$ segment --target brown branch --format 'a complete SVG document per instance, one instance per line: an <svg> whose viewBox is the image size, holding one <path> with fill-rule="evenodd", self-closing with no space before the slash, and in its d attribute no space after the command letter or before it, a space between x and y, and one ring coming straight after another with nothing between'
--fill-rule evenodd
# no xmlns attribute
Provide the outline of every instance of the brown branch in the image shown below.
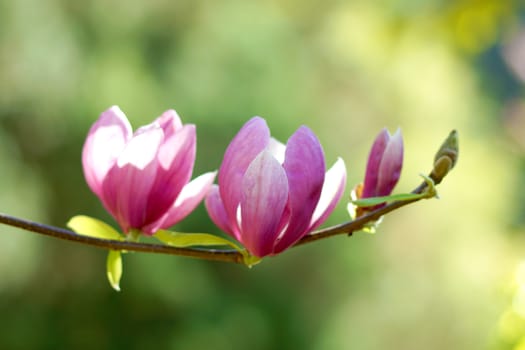
<svg viewBox="0 0 525 350"><path fill-rule="evenodd" d="M98 238L80 235L72 231L58 227L46 225L18 218L0 212L0 223L25 230L56 238L93 246L110 250L121 250L141 252L167 254L184 256L209 260L239 263L243 263L243 256L236 251L210 250L181 248L158 244L142 243L102 239Z"/></svg>
<svg viewBox="0 0 525 350"><path fill-rule="evenodd" d="M353 232L361 230L369 223L379 220L383 215L409 204L416 202L424 198L424 197L416 199L401 201L394 201L381 208L371 211L366 214L351 221L319 230L315 231L299 240L294 246L297 246L340 234L347 234L351 235ZM421 194L426 190L427 186L426 182L424 182L410 193Z"/></svg>
<svg viewBox="0 0 525 350"><path fill-rule="evenodd" d="M193 248L179 248L167 245L110 240L80 235L70 230L38 223L0 213L0 223L44 235L60 239L67 240L110 250L120 250L163 254L178 255L208 260L238 263L244 263L244 258L238 251L232 250L201 249ZM366 224L376 221L384 215L406 205L419 201L423 198L403 201L394 201L381 208L371 211L355 220L316 231L304 237L293 246L298 246L340 234L350 234L364 228ZM429 176L438 185L456 163L458 153L457 138L457 133L453 130L436 155L433 169ZM428 184L424 182L411 192L419 195L427 190Z"/></svg>
<svg viewBox="0 0 525 350"><path fill-rule="evenodd" d="M301 245L307 243L335 235L344 233L351 234L356 231L363 229L367 223L376 221L382 216L396 209L423 199L422 197L417 199L404 201L395 201L383 207L370 212L352 221L334 226L316 231L302 238L295 246ZM459 152L458 139L458 134L456 130L452 130L439 149L435 154L433 168L431 172L428 176L436 185L440 184L446 176L456 164ZM428 184L425 181L411 192L415 194L420 194L427 190Z"/></svg>
<svg viewBox="0 0 525 350"><path fill-rule="evenodd" d="M0 223L44 235L56 238L93 246L110 250L120 250L153 253L176 255L184 256L214 261L218 261L238 263L243 263L243 257L237 250L224 250L185 248L179 248L171 246L158 244L130 242L126 241L109 240L76 234L75 232L58 227L42 224L0 213ZM373 211L352 221L320 230L314 232L302 238L295 246L301 245L343 233L350 234L363 228L366 224L377 220L382 216L394 210L419 200L415 199L410 201L401 201L393 202L379 209ZM422 183L413 193L422 193L426 188L426 183Z"/></svg>

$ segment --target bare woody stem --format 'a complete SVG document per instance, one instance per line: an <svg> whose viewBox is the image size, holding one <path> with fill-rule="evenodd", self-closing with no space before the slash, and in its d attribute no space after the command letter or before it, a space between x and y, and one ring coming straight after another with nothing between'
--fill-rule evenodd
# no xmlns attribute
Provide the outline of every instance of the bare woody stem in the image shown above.
<svg viewBox="0 0 525 350"><path fill-rule="evenodd" d="M219 250L187 248L179 248L166 245L112 240L103 239L76 234L75 232L58 227L42 224L0 213L0 223L36 233L56 238L93 246L110 250L121 250L152 253L176 255L184 256L208 260L239 263L243 263L243 257L237 250ZM316 231L306 236L294 245L297 246L339 234L345 233L349 234L362 228L369 222L374 221L383 215L402 206L412 203L414 201L406 201L402 202L394 202L382 208L369 213L353 221L348 222Z"/></svg>
<svg viewBox="0 0 525 350"><path fill-rule="evenodd" d="M77 234L72 231L58 227L38 223L0 213L0 223L33 232L52 237L111 250L120 250L153 253L177 255L209 260L239 263L243 263L243 256L238 252L234 250L223 250L184 248L179 248L166 245L101 239ZM340 234L350 234L363 228L367 223L375 221L384 215L403 206L416 202L421 199L416 199L409 201L399 201L393 202L379 209L372 211L367 214L352 221L330 227L316 231L302 238L295 246L301 245ZM426 183L422 183L412 193L422 193L427 187Z"/></svg>
<svg viewBox="0 0 525 350"><path fill-rule="evenodd" d="M101 239L77 234L72 231L58 227L38 223L14 217L0 212L0 223L36 233L60 239L111 250L121 250L141 252L177 255L197 258L209 260L242 263L243 259L241 254L236 251L216 250L211 249L207 250L184 248L179 248L166 245L123 241Z"/></svg>
<svg viewBox="0 0 525 350"><path fill-rule="evenodd" d="M72 231L58 227L42 224L0 213L0 224L16 227L28 231L56 238L93 246L110 250L120 250L164 254L176 255L208 260L237 263L244 264L244 258L237 250L228 250L185 248L179 248L167 245L110 240L80 235ZM293 246L297 246L323 239L340 234L350 234L364 228L366 224L376 221L382 216L397 209L420 200L425 197L421 197L413 200L397 201L392 202L383 207L372 211L352 221L315 231L304 237ZM457 134L453 130L436 155L433 169L429 176L438 185L455 164L457 156ZM411 192L417 194L425 192L429 186L424 182ZM456 142L451 147L450 142Z"/></svg>
<svg viewBox="0 0 525 350"><path fill-rule="evenodd" d="M369 223L376 221L386 214L404 206L418 201L426 197L422 197L420 198L411 200L397 201L392 202L381 208L371 211L364 215L355 219L355 220L315 231L299 240L294 246L296 246L308 243L340 234L348 234L350 235L354 232L362 229ZM427 188L426 182L424 182L411 192L417 194L423 193ZM432 176L428 176L433 179Z"/></svg>

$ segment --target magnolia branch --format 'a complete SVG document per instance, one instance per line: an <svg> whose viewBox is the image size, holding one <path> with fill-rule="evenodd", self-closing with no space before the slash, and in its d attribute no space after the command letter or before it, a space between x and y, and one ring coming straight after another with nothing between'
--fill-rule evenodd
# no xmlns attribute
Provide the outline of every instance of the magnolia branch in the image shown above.
<svg viewBox="0 0 525 350"><path fill-rule="evenodd" d="M36 233L56 238L93 246L110 250L121 250L164 254L177 255L216 261L243 263L243 257L237 250L225 250L182 248L159 244L132 242L101 239L77 234L74 232L63 228L42 224L0 213L0 223ZM376 220L388 213L401 207L419 200L403 201L393 202L377 210L371 212L355 220L338 225L315 231L305 237L295 244L296 246L311 242L339 234L350 234L361 229L368 223Z"/></svg>
<svg viewBox="0 0 525 350"><path fill-rule="evenodd" d="M238 263L243 264L245 259L242 254L235 250L206 249L190 248L180 248L167 245L102 239L78 234L72 231L58 227L42 224L0 213L0 224L16 227L28 231L52 237L110 250L143 252L176 255L208 260ZM362 229L368 224L378 220L384 215L402 207L426 198L435 197L430 192L429 196L422 196L415 199L395 201L375 210L370 211L354 220L313 232L299 240L294 246L301 245L341 234L351 234ZM454 166L458 157L457 135L456 131L452 131L437 153L434 159L434 166L428 177L432 180L434 185L438 185ZM428 182L424 182L412 191L413 194L422 194L429 190Z"/></svg>

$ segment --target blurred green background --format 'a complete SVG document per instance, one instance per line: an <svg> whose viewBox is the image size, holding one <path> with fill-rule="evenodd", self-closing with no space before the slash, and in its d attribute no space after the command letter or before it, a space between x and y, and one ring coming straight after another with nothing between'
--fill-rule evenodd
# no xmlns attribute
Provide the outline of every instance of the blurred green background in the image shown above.
<svg viewBox="0 0 525 350"><path fill-rule="evenodd" d="M430 170L434 153L450 129L457 128L461 137L459 164L439 188L440 199L421 202L388 215L376 236L360 233L350 238L341 236L291 250L251 268L171 256L126 254L121 294L113 291L105 280L105 251L0 226L0 349L330 349L525 349L525 264L525 171L525 9L520 1L503 0L267 1L134 1L0 0L0 212L63 227L73 215L85 214L114 223L84 182L80 161L81 148L90 125L111 105L118 104L136 127L148 123L169 107L177 110L184 122L198 124L198 154L195 175L218 168L228 142L252 115L265 116L275 137L284 142L301 123L313 128L323 144L329 165L342 155L349 173L348 190L362 180L369 146L381 127L402 128L405 139L405 166L397 192L407 192L420 182L418 174ZM202 206L175 229L218 233ZM335 224L348 219L342 202L326 224Z"/></svg>

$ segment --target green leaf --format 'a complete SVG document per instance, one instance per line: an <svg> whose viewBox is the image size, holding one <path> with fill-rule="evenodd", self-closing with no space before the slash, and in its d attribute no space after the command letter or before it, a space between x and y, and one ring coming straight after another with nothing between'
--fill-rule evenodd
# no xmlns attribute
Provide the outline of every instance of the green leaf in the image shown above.
<svg viewBox="0 0 525 350"><path fill-rule="evenodd" d="M233 248L242 253L243 249L234 243L228 240L221 237L209 234L203 233L186 233L174 232L166 230L158 230L154 235L156 238L166 244L177 247L181 248L195 246L228 246Z"/></svg>
<svg viewBox="0 0 525 350"><path fill-rule="evenodd" d="M91 237L112 240L117 240L122 241L123 237L113 228L107 224L97 219L88 216L80 215L71 218L67 224L68 227L78 234Z"/></svg>
<svg viewBox="0 0 525 350"><path fill-rule="evenodd" d="M110 284L113 289L120 292L120 287L119 285L123 270L122 267L122 260L120 251L110 250L108 254L107 261L107 277Z"/></svg>
<svg viewBox="0 0 525 350"><path fill-rule="evenodd" d="M385 202L394 201L405 201L417 199L425 197L427 195L424 193L420 194L407 193L403 194L398 194L386 196L378 197L365 198L351 201L353 204L361 207L365 207L377 205Z"/></svg>
<svg viewBox="0 0 525 350"><path fill-rule="evenodd" d="M241 251L241 253L243 256L243 260L244 264L250 268L251 268L262 261L262 258L251 255L245 250Z"/></svg>
<svg viewBox="0 0 525 350"><path fill-rule="evenodd" d="M367 207L377 205L385 202L396 201L405 201L416 200L424 198L429 198L438 197L434 181L428 176L421 174L419 175L423 178L427 185L426 189L421 193L412 193L396 194L387 196L366 198L360 199L351 199L350 202L354 205L360 207Z"/></svg>
<svg viewBox="0 0 525 350"><path fill-rule="evenodd" d="M248 251L231 241L221 237L204 233L186 233L174 232L166 230L158 230L153 236L165 244L181 248L196 246L228 246L238 251L242 255L244 264L250 268L259 263L262 259L258 257L250 255Z"/></svg>

